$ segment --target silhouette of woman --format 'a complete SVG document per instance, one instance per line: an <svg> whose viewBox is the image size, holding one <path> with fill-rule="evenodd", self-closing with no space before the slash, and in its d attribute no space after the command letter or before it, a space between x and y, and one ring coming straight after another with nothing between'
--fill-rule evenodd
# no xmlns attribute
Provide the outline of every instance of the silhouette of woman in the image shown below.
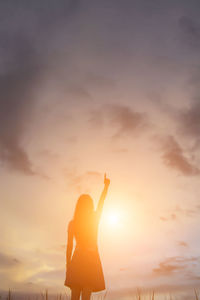
<svg viewBox="0 0 200 300"><path fill-rule="evenodd" d="M96 210L95 212L92 198L86 194L81 195L78 200L76 206L73 219L69 222L68 229L68 237L66 257L66 269L67 267L65 285L71 288L71 300L79 300L82 295L82 300L89 300L92 292L97 292L105 289L105 283L100 258L99 256L97 243L98 227L105 199L110 182L105 173L104 178L104 187ZM73 242L74 237L76 241L76 247L72 256Z"/></svg>

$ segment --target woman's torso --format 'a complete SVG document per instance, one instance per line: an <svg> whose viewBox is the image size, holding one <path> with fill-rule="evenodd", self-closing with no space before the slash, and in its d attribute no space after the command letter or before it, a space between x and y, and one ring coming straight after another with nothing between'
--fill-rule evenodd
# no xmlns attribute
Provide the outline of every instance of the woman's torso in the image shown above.
<svg viewBox="0 0 200 300"><path fill-rule="evenodd" d="M75 238L76 242L76 248L78 249L97 250L98 227L98 219L96 215L96 213L94 213L92 217L90 219L86 220L84 220L84 222L77 224L76 223L73 219L71 222L72 222L71 227L72 225L73 234Z"/></svg>

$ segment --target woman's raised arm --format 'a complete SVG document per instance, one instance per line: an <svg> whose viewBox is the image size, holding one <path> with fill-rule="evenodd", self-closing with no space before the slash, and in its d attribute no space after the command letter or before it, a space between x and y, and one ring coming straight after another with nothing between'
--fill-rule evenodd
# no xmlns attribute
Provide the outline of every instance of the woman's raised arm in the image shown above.
<svg viewBox="0 0 200 300"><path fill-rule="evenodd" d="M104 188L100 197L97 208L97 213L100 218L102 211L104 203L107 193L110 182L110 178L109 180L106 176L106 173L104 176Z"/></svg>

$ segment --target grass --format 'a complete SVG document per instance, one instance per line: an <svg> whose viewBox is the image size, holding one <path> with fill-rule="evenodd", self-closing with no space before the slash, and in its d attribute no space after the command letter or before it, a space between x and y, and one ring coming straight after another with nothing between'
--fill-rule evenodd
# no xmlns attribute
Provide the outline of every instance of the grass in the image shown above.
<svg viewBox="0 0 200 300"><path fill-rule="evenodd" d="M49 295L48 290L44 291L46 292L30 297L32 296L27 296L25 299L23 296L23 300L70 300L70 296L66 294L62 294L62 293L52 296ZM156 300L156 296L154 291L148 296L143 296L140 290L137 290L136 295L135 293L132 297L133 300ZM15 296L13 292L9 289L7 295L2 296L1 294L0 296L0 300L15 300ZM92 295L91 300L105 300L107 296L107 292L106 292L102 295ZM199 295L199 294L195 288L194 290L194 300L200 300ZM167 298L166 296L166 300L176 300L176 298L171 295L170 294ZM16 298L19 299L19 297Z"/></svg>

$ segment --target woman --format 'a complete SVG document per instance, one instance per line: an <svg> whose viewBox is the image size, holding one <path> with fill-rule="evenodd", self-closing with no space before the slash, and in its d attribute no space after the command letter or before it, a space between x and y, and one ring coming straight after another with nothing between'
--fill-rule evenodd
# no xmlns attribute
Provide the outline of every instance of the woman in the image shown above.
<svg viewBox="0 0 200 300"><path fill-rule="evenodd" d="M66 258L67 266L65 285L71 288L71 300L79 300L82 295L82 300L89 300L92 292L97 292L105 289L105 285L103 273L100 258L99 256L97 243L98 227L103 207L104 202L110 182L110 180L104 174L104 188L99 201L96 211L94 210L94 206L92 198L87 193L80 196L77 202L74 214L73 220L69 222L68 229L68 237ZM74 237L76 241L76 247L72 256L73 242Z"/></svg>

